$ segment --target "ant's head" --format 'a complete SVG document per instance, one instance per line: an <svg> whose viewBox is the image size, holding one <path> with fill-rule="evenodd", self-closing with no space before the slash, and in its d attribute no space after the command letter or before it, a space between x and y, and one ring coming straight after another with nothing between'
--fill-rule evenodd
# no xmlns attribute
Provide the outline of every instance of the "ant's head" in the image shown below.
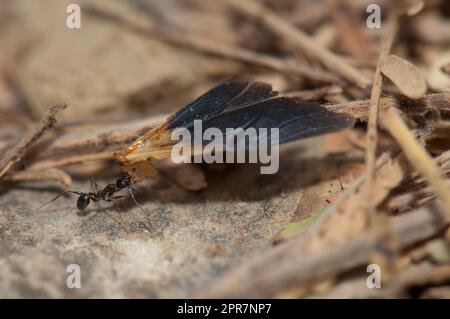
<svg viewBox="0 0 450 319"><path fill-rule="evenodd" d="M83 210L89 205L90 201L90 195L87 193L80 193L78 198L77 201L77 207L79 210Z"/></svg>
<svg viewBox="0 0 450 319"><path fill-rule="evenodd" d="M120 177L119 177L116 182L116 186L118 189L122 189L128 187L132 184L132 180L130 176L128 175L124 175Z"/></svg>

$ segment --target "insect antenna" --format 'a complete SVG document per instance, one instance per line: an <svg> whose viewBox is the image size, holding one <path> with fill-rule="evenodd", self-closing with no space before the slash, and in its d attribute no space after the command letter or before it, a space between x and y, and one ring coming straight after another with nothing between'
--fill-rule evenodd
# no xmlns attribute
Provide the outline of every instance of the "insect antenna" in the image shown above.
<svg viewBox="0 0 450 319"><path fill-rule="evenodd" d="M53 198L41 205L36 208L35 207L35 211L38 211L49 204L53 202L65 194L70 193L78 195L82 195L81 194L80 192L72 191L64 191L62 192Z"/></svg>

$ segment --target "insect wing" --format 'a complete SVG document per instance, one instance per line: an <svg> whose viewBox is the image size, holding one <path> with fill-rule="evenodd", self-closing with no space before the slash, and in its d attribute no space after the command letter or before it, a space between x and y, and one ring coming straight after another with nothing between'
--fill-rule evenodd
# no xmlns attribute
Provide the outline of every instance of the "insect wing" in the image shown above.
<svg viewBox="0 0 450 319"><path fill-rule="evenodd" d="M170 157L172 147L177 141L172 140L172 134L175 129L182 128L189 130L191 138L188 145L193 145L193 138L195 134L194 120L201 120L202 126L201 130L202 138L205 131L210 128L219 129L224 135L222 147L222 152L226 147L226 143L235 136L227 136L227 129L253 129L257 131L257 137L252 141L258 145L260 138L267 138L267 144L281 144L300 139L338 131L352 127L356 120L350 115L332 112L317 103L308 101L295 97L277 97L277 92L273 91L270 84L245 80L232 80L219 85L201 96L174 114L164 123L148 132L139 138L123 152L115 157L124 170L135 178L154 177L156 173L150 159L165 159ZM261 129L265 129L267 133L274 129L278 129L278 139L273 139L271 134L261 134ZM251 139L246 144L233 143L247 148L251 146ZM202 152L202 148L193 150L192 155L197 155ZM202 143L207 144L209 142L201 138Z"/></svg>

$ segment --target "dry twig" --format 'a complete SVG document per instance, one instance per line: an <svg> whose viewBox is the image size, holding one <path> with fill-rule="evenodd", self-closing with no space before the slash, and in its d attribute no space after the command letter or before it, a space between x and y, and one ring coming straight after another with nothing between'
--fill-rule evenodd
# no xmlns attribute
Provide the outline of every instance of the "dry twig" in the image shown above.
<svg viewBox="0 0 450 319"><path fill-rule="evenodd" d="M0 178L16 163L21 159L32 145L43 135L45 131L51 128L56 124L56 120L55 115L61 110L67 107L67 105L63 103L56 105L52 107L47 115L35 128L31 130L27 133L25 135L14 148L7 152L0 162Z"/></svg>
<svg viewBox="0 0 450 319"><path fill-rule="evenodd" d="M375 164L376 150L378 138L378 131L377 133L379 106L382 88L383 78L381 72L381 68L387 58L398 28L397 16L391 16L388 22L387 33L388 35L381 49L379 60L375 73L372 88L370 103L371 103L370 108L367 133L366 164L367 175L366 173L367 211L372 215L375 209L372 200L373 195L372 192L372 187L375 171Z"/></svg>

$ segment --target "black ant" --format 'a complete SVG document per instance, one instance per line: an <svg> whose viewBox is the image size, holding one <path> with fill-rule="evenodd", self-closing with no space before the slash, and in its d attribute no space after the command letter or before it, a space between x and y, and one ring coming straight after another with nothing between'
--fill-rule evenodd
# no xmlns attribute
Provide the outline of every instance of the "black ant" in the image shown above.
<svg viewBox="0 0 450 319"><path fill-rule="evenodd" d="M65 191L61 193L54 198L40 206L37 210L38 210L56 200L61 196L66 193L70 193L74 194L79 195L76 204L80 215L83 210L89 205L91 201L95 202L99 202L103 200L110 202L120 198L127 197L125 196L114 196L115 193L123 189L128 188L130 195L134 202L141 210L143 212L149 226L152 224L147 214L146 210L143 206L139 204L134 196L132 189L132 185L136 183L136 181L132 179L132 177L126 174L118 178L115 183L111 183L106 185L102 190L98 190L98 186L94 179L91 179L91 187L94 185L96 192L89 192ZM150 232L151 230L146 224L145 228Z"/></svg>
<svg viewBox="0 0 450 319"><path fill-rule="evenodd" d="M66 191L60 194L46 203L40 206L38 210L43 207L57 199L65 193L70 193L74 194L79 195L77 202L77 207L81 212L89 205L91 201L98 202L103 200L109 202L123 197L125 196L112 196L117 192L123 189L128 188L131 196L138 206L140 206L136 201L132 192L131 187L135 182L129 175L123 175L117 179L115 183L111 183L106 185L102 190L98 190L97 184L94 182L96 192L88 192Z"/></svg>
<svg viewBox="0 0 450 319"><path fill-rule="evenodd" d="M112 196L117 192L123 189L130 187L133 183L133 181L129 175L123 175L117 179L116 183L111 183L106 185L102 190L95 192L87 192L89 193L69 191L72 193L79 195L77 202L77 208L82 211L90 204L90 201L97 202L102 200L107 201L111 201L114 199L118 199L124 196Z"/></svg>

